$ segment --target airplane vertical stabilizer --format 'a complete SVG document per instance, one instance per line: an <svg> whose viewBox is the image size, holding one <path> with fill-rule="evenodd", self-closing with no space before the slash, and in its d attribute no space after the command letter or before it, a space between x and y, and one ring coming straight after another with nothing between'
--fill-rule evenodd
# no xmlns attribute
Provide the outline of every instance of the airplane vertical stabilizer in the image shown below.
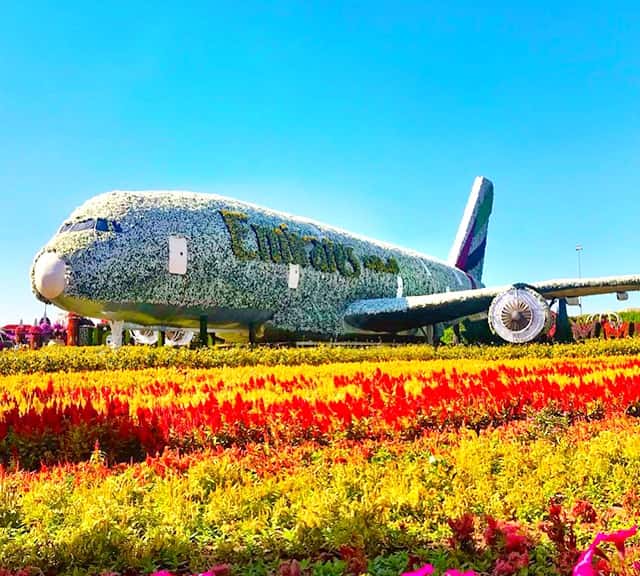
<svg viewBox="0 0 640 576"><path fill-rule="evenodd" d="M466 272L476 281L480 282L482 277L489 218L492 210L493 200L493 183L485 177L479 176L475 178L463 217L449 255L449 263Z"/></svg>

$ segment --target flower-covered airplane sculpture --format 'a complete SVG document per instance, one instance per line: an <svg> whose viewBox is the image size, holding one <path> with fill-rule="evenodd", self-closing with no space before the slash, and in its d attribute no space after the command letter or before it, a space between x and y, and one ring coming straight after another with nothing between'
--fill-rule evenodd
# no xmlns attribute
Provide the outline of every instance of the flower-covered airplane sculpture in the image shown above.
<svg viewBox="0 0 640 576"><path fill-rule="evenodd" d="M488 224L493 204L493 185L487 178L476 177L448 262L353 234L304 218L296 217L221 196L171 191L142 192L116 191L94 197L75 210L35 258L31 274L33 290L40 299L85 316L108 319L113 323L155 328L196 329L204 324L217 332L238 331L254 338L289 339L304 337L331 339L358 333L403 333L489 311L489 323L496 334L511 343L535 340L549 325L551 317L549 303L553 299L640 289L640 275L559 280L486 288L482 283Z"/></svg>

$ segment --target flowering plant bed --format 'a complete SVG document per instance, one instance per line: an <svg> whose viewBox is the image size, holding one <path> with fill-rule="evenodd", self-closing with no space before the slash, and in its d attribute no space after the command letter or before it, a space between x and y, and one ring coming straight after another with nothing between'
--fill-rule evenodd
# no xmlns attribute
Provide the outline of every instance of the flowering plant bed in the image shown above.
<svg viewBox="0 0 640 576"><path fill-rule="evenodd" d="M327 443L340 439L380 439L413 438L433 430L468 428L477 430L546 413L569 423L577 419L595 419L612 414L627 413L633 415L640 413L640 359L633 357L562 360L512 360L503 362L455 361L366 363L292 367L256 367L210 370L152 369L135 371L17 375L0 378L0 461L9 466L17 462L27 468L87 458L97 440L111 462L143 458L168 448L191 451L199 448L241 446L255 441L278 445L309 440Z"/></svg>
<svg viewBox="0 0 640 576"><path fill-rule="evenodd" d="M531 344L525 345L433 347L425 345L379 346L364 347L347 345L298 347L252 347L240 346L224 348L209 348L192 350L179 348L129 347L114 350L104 347L56 347L52 349L9 351L0 354L0 375L64 371L64 372L172 367L184 369L234 367L266 365L272 366L295 365L319 365L338 362L385 362L393 360L420 360L449 359L504 360L522 358L590 358L599 356L640 355L640 337L621 340L591 340L578 344L556 345Z"/></svg>
<svg viewBox="0 0 640 576"><path fill-rule="evenodd" d="M626 533L623 559L603 538L589 548L598 533L613 534L636 525L640 508L640 403L640 359L627 356L591 358L414 361L210 369L157 369L9 375L0 377L0 568L13 572L57 574L99 573L144 574L166 569L175 574L328 575L368 573L383 576L417 570L429 563L439 575L448 570L505 576L511 574L570 574L576 564L613 574L631 573L640 553L635 535Z"/></svg>

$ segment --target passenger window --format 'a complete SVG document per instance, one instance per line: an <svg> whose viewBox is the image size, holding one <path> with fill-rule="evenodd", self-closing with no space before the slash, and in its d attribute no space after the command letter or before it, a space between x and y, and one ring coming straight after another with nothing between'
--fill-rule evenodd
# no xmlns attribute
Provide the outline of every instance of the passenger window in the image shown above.
<svg viewBox="0 0 640 576"><path fill-rule="evenodd" d="M119 223L115 221L111 221L111 224L114 232L119 233L123 232L122 231L122 229Z"/></svg>

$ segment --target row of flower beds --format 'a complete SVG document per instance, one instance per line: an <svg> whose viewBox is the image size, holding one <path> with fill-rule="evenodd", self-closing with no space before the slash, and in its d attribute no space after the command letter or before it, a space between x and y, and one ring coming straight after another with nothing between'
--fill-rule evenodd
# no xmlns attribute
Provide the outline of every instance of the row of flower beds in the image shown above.
<svg viewBox="0 0 640 576"><path fill-rule="evenodd" d="M311 367L253 367L210 370L151 369L138 371L67 373L4 376L0 378L0 463L10 467L17 465L31 469L46 464L87 459L97 441L111 462L139 460L169 448L185 451L221 446L242 446L255 441L277 446L308 440L327 443L340 439L412 439L432 430L467 428L477 430L550 412L568 420L595 419L614 414L640 415L640 359L633 356L595 359L517 360L490 363L477 360L340 364Z"/></svg>
<svg viewBox="0 0 640 576"><path fill-rule="evenodd" d="M438 575L449 569L501 576L513 574L569 574L597 533L613 533L636 524L640 508L640 359L633 356L502 360L452 360L208 369L180 368L7 375L0 378L0 567L7 574L144 574L166 569L175 574L314 576L369 573L376 576L393 576L431 564ZM620 550L626 538L625 559L609 553L606 559L594 551L582 558L583 568L632 573L640 552L630 530L611 537Z"/></svg>
<svg viewBox="0 0 640 576"><path fill-rule="evenodd" d="M0 565L11 571L28 567L52 574L91 573L147 573L164 568L175 573L196 573L220 564L229 564L237 574L288 574L295 559L302 573L393 575L428 562L440 571L451 567L486 574L568 574L596 533L634 525L640 505L640 431L635 420L625 415L569 425L547 417L475 433L432 432L414 440L340 440L326 446L312 441L277 447L261 444L183 454L170 450L139 463L110 466L98 448L88 462L24 471L3 472L0 482ZM639 559L640 549L632 541L628 562Z"/></svg>
<svg viewBox="0 0 640 576"><path fill-rule="evenodd" d="M543 344L484 346L443 346L436 348L426 345L384 345L356 346L347 344L330 346L326 345L303 347L260 346L256 347L240 346L192 349L161 347L129 346L114 350L101 346L75 347L55 347L38 350L3 351L0 355L0 375L65 371L123 370L162 367L170 367L187 369L253 366L319 365L338 362L384 362L394 360L454 360L458 359L501 360L523 358L587 358L606 355L631 355L640 354L640 337L618 340L590 340L576 344Z"/></svg>

